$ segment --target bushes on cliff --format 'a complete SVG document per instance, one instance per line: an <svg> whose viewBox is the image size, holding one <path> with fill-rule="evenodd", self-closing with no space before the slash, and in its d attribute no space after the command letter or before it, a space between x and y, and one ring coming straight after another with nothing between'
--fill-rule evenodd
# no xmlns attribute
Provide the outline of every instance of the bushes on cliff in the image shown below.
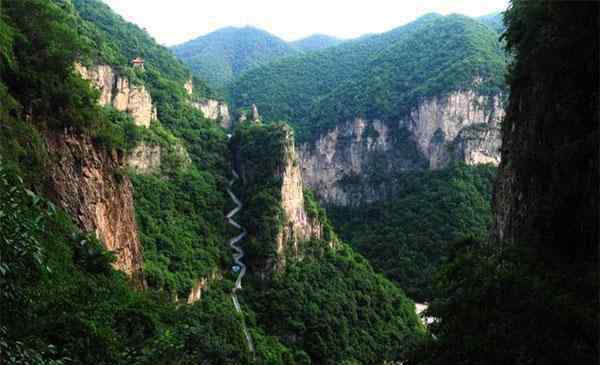
<svg viewBox="0 0 600 365"><path fill-rule="evenodd" d="M179 308L170 300L164 301L159 293L151 291L141 292L132 289L125 275L112 269L110 265L112 255L104 250L94 238L82 234L62 211L24 187L20 179L0 165L0 358L3 364L61 365L66 364L163 364L176 365L197 363L205 361L216 364L248 364L250 359L240 327L241 321L225 288L215 284L198 305ZM286 351L274 341L265 351Z"/></svg>
<svg viewBox="0 0 600 365"><path fill-rule="evenodd" d="M148 268L148 279L150 286L178 294L180 298L186 298L194 282L220 268L230 257L226 243L228 237L222 208L225 204L225 195L217 190L217 182L210 173L191 170L172 175L170 181L164 181L161 177L134 175L132 179L135 189L136 214L140 230L140 236L144 246L145 264Z"/></svg>

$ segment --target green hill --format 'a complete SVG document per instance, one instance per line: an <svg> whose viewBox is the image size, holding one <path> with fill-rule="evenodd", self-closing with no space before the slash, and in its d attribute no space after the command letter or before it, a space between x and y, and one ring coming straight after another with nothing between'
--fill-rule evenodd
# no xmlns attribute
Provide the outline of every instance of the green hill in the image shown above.
<svg viewBox="0 0 600 365"><path fill-rule="evenodd" d="M316 34L289 43L294 47L305 52L321 50L327 48L338 45L344 41L337 38L322 34Z"/></svg>
<svg viewBox="0 0 600 365"><path fill-rule="evenodd" d="M205 80L212 86L216 88L223 88L245 71L287 56L297 55L301 52L279 38L262 30L252 27L245 27L241 28L227 27L171 48L176 56L188 65L197 76Z"/></svg>
<svg viewBox="0 0 600 365"><path fill-rule="evenodd" d="M438 94L464 87L471 87L474 75L479 75L483 81L478 87L480 92L485 94L498 92L503 86L505 63L496 32L476 20L458 15L441 16L436 14L428 14L411 23L382 34L343 43L338 46L300 56L277 61L245 73L231 88L234 103L238 108L255 102L265 120L289 120L299 132L300 138L329 127L337 121L361 115L386 120L398 119L413 106L419 98Z"/></svg>

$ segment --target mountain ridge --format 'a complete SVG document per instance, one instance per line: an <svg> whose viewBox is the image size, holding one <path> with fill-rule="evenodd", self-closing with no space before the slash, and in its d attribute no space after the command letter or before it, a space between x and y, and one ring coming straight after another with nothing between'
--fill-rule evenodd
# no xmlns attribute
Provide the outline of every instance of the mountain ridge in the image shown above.
<svg viewBox="0 0 600 365"><path fill-rule="evenodd" d="M282 39L261 29L250 26L243 27L225 27L170 48L175 55L190 67L196 75L206 80L212 86L218 89L222 88L235 79L242 73L250 68L265 64L277 59L301 53Z"/></svg>

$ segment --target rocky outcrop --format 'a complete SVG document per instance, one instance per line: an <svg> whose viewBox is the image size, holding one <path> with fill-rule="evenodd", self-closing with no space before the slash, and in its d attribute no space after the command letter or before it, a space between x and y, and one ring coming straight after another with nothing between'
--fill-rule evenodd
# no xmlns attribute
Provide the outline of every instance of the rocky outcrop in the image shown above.
<svg viewBox="0 0 600 365"><path fill-rule="evenodd" d="M139 286L143 287L142 269L143 259L134 212L132 185L128 177L120 172L124 166L124 157L115 151L109 151L103 147L95 145L90 137L65 130L65 133L48 133L47 138L50 161L48 165L49 185L49 194L56 203L65 209L85 232L95 233L106 249L116 253L115 268L124 272Z"/></svg>
<svg viewBox="0 0 600 365"><path fill-rule="evenodd" d="M157 118L156 108L154 108L150 94L143 85L131 85L129 79L117 74L111 66L107 65L98 65L88 68L80 64L75 64L76 71L85 79L90 81L92 85L100 91L99 103L104 106L112 105L117 110L130 114L137 126L149 127L152 120Z"/></svg>
<svg viewBox="0 0 600 365"><path fill-rule="evenodd" d="M161 147L157 145L151 145L141 141L127 156L127 165L138 173L141 174L150 174L158 172L160 170L161 162Z"/></svg>
<svg viewBox="0 0 600 365"><path fill-rule="evenodd" d="M184 84L184 88L186 92L188 95L192 95L193 93L193 83L192 79L190 79Z"/></svg>
<svg viewBox="0 0 600 365"><path fill-rule="evenodd" d="M284 144L284 152L285 160L281 168L276 174L281 180L281 204L284 214L284 221L281 229L276 238L276 249L278 256L278 261L280 266L284 266L286 253L295 256L301 255L301 251L299 246L301 242L313 239L321 239L323 236L323 228L322 224L318 219L309 217L305 209L304 192L304 185L298 157L296 153L293 133L290 128L286 128Z"/></svg>
<svg viewBox="0 0 600 365"><path fill-rule="evenodd" d="M402 122L411 132L422 154L428 159L430 168L435 169L443 167L451 160L452 155L448 149L449 144L453 143L461 132L470 127L476 125L486 126L490 129L499 129L504 113L499 96L491 98L478 95L472 91L457 91L443 97L435 97L419 104L410 114L408 120ZM500 150L499 152L500 133L488 135L497 139L489 140L482 136L477 138L483 141L488 141L490 145L482 145L484 155L494 154L490 158L497 164L499 160ZM470 156L475 151L472 150L462 156ZM477 130L471 130L471 135L476 134ZM472 162L465 159L467 163Z"/></svg>
<svg viewBox="0 0 600 365"><path fill-rule="evenodd" d="M304 144L300 147L299 152L304 180L317 194L321 200L327 203L344 206L356 205L381 200L385 195L389 184L382 180L381 177L390 177L399 171L426 168L428 163L419 151L415 142L408 138L408 131L393 130L386 124L380 121L368 121L359 117L352 121L337 125L334 129L323 135L312 144Z"/></svg>
<svg viewBox="0 0 600 365"><path fill-rule="evenodd" d="M197 280L191 290L186 301L187 304L192 304L201 300L202 294L207 291L210 284L212 282L222 279L222 275L216 271L213 271L210 275Z"/></svg>
<svg viewBox="0 0 600 365"><path fill-rule="evenodd" d="M484 124L478 124L463 129L457 136L451 146L451 158L456 161L464 161L467 165L486 164L498 165L500 162L500 157L499 153L501 146L501 131L499 127L491 126Z"/></svg>
<svg viewBox="0 0 600 365"><path fill-rule="evenodd" d="M243 109L239 111L238 124L245 123L243 122L259 123L261 120L261 118L257 108L256 104L252 104L250 110L245 110Z"/></svg>
<svg viewBox="0 0 600 365"><path fill-rule="evenodd" d="M392 122L359 118L340 124L317 139L300 147L300 156L303 174L306 184L314 189L321 200L327 203L344 206L357 205L383 200L393 192L394 176L403 171L428 168L435 169L444 168L450 161L463 161L468 164L492 163L498 165L500 155L500 126L504 113L499 97L478 96L472 91L453 92L446 96L425 100L412 110L404 120Z"/></svg>
<svg viewBox="0 0 600 365"><path fill-rule="evenodd" d="M281 124L275 125L245 124L240 127L232 139L232 146L236 169L239 173L242 183L241 195L244 205L241 224L248 230L249 250L247 251L249 268L263 278L267 278L274 272L284 268L289 258L301 259L305 251L304 242L311 240L327 241L330 247L335 246L335 237L325 226L320 217L305 201L304 183L295 146L293 130L288 126Z"/></svg>
<svg viewBox="0 0 600 365"><path fill-rule="evenodd" d="M216 100L211 99L207 99L199 102L192 103L193 106L201 111L207 119L218 121L220 121L221 126L226 129L230 129L232 127L231 118L229 112L228 106L226 103Z"/></svg>

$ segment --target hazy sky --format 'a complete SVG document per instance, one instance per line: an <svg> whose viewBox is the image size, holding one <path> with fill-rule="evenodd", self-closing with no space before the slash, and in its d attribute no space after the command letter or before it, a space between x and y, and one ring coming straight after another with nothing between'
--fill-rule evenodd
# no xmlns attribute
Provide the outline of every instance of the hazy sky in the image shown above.
<svg viewBox="0 0 600 365"><path fill-rule="evenodd" d="M351 38L367 33L380 33L404 24L426 13L437 12L442 14L457 13L472 16L483 15L507 8L508 0L329 0L130 0L103 0L126 19L144 28L162 44L167 45L177 44L226 26L242 26L249 25L264 29L286 40L293 40L317 33L322 33L342 38Z"/></svg>

